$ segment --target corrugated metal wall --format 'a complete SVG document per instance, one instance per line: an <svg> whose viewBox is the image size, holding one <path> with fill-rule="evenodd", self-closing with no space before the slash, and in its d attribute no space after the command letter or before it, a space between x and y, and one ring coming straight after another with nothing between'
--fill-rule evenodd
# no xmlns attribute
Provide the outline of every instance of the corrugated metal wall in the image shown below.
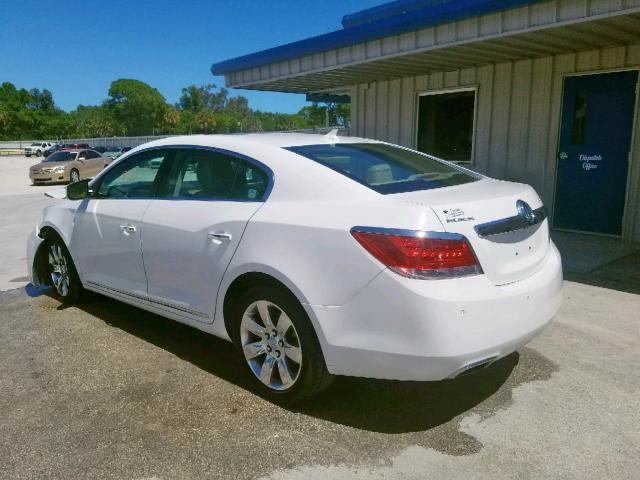
<svg viewBox="0 0 640 480"><path fill-rule="evenodd" d="M640 67L640 45L589 51L498 64L408 78L352 86L352 134L387 141L415 148L416 109L417 95L424 92L477 86L476 128L474 142L474 169L493 177L529 183L536 188L546 205L553 206L558 133L559 129L563 79L566 74L633 67ZM625 228L626 239L640 240L640 141L636 140L632 157ZM635 139L640 139L640 121L636 121Z"/></svg>

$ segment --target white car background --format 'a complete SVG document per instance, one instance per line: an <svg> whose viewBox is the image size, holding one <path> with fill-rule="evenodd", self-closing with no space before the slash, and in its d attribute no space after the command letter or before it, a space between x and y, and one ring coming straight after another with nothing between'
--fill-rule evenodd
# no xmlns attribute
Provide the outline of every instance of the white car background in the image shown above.
<svg viewBox="0 0 640 480"><path fill-rule="evenodd" d="M453 378L487 366L521 347L542 331L555 315L561 303L562 275L560 255L550 238L546 211L535 191L528 185L492 179L410 149L362 138L339 137L333 132L328 135L286 134L215 135L166 138L139 146L117 160L90 182L78 182L67 187L68 200L47 208L28 242L28 269L34 285L54 285L53 291L64 303L78 300L86 288L235 342L242 363L265 395L290 402L308 397L327 387L334 375L425 381Z"/></svg>

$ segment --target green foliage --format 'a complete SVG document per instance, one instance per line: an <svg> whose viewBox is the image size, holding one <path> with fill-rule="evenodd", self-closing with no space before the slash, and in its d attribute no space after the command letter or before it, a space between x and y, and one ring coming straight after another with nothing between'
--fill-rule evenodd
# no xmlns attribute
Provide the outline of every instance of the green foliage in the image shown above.
<svg viewBox="0 0 640 480"><path fill-rule="evenodd" d="M264 112L251 109L247 98L242 96L230 97L227 89L210 84L201 86L191 85L183 89L177 105L169 105L159 91L145 83L134 79L119 79L112 82L108 92L109 97L100 106L79 106L75 111L65 112L56 107L50 90L18 89L9 82L0 85L0 140L73 138L85 138L163 134L221 133L276 131L301 129L325 126L328 119L329 125L348 126L350 106L334 104L321 105L315 104L305 107L295 114Z"/></svg>
<svg viewBox="0 0 640 480"><path fill-rule="evenodd" d="M156 127L161 127L165 112L168 106L165 99L158 90L141 81L130 79L120 79L112 82L108 93L110 97L105 103L113 117L122 129L122 135L146 135L154 133Z"/></svg>

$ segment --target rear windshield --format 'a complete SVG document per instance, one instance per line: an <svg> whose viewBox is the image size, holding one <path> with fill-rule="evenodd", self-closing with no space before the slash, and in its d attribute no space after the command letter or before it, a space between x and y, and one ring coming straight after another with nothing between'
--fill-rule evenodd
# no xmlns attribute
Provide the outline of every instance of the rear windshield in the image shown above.
<svg viewBox="0 0 640 480"><path fill-rule="evenodd" d="M473 182L481 178L451 164L436 160L421 153L384 144L367 143L353 144L325 144L290 147L286 149L320 163L382 194L387 194L425 190L458 185Z"/></svg>
<svg viewBox="0 0 640 480"><path fill-rule="evenodd" d="M48 157L47 157L46 161L52 162L71 161L75 159L77 153L73 152L60 151L52 154Z"/></svg>

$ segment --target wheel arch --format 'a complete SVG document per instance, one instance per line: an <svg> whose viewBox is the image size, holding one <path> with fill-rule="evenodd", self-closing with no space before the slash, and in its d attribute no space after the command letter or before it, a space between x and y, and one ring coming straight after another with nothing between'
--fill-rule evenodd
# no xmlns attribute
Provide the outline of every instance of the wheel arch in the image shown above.
<svg viewBox="0 0 640 480"><path fill-rule="evenodd" d="M68 238L54 225L50 223L45 223L39 227L38 236L44 240L38 246L34 255L33 265L32 265L34 276L41 285L50 285L50 280L46 272L48 258L46 251L48 243L47 240L51 240L52 238L56 238L63 242L77 270L77 264L73 255L69 249L69 245Z"/></svg>
<svg viewBox="0 0 640 480"><path fill-rule="evenodd" d="M225 334L231 339L231 318L230 311L233 305L234 300L237 299L242 292L251 287L257 285L266 285L275 286L289 292L300 304L305 311L310 321L322 348L324 352L325 340L323 333L313 312L308 306L308 302L305 295L285 276L279 272L270 268L263 266L252 266L254 267L235 272L231 275L227 275L228 280L224 284L224 288L220 289L218 306L217 311L220 315L216 315L223 325Z"/></svg>

